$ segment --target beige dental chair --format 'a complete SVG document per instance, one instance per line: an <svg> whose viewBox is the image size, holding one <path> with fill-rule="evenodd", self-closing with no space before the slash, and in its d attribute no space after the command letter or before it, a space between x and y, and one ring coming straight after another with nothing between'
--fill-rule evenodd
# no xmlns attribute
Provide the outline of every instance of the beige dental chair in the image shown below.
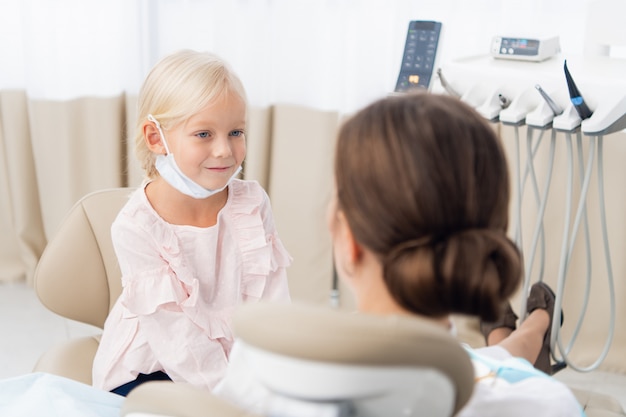
<svg viewBox="0 0 626 417"><path fill-rule="evenodd" d="M117 188L93 192L85 196L74 205L46 247L37 266L34 277L34 289L41 302L50 310L64 317L101 328L111 308L121 292L121 276L112 245L110 234L110 227L115 217L132 192L132 188ZM73 339L56 346L43 354L34 367L34 372L46 372L70 378L88 384L92 384L92 362L99 343L99 336Z"/></svg>
<svg viewBox="0 0 626 417"><path fill-rule="evenodd" d="M280 416L373 416L396 417L424 416L437 417L452 416L467 402L473 390L474 380L473 366L466 352L452 336L443 329L424 320L398 317L382 317L344 312L318 306L258 303L241 306L234 317L234 328L240 348L237 366L249 370L249 377L257 381L272 393L269 401L264 402L265 415ZM179 384L150 382L138 387L129 394L123 406L122 417L170 416L183 417L252 415L230 405L213 395ZM213 412L212 407L219 407L220 413Z"/></svg>
<svg viewBox="0 0 626 417"><path fill-rule="evenodd" d="M247 359L262 382L287 398L295 397L302 401L335 405L338 412L342 410L338 404L350 404L372 413L382 405L385 409L381 416L391 417L383 400L398 397L392 402L410 407L410 402L418 399L419 393L403 392L402 378L393 380L396 368L415 370L413 377L421 373L436 375L433 379L444 388L425 400L448 397L450 411L457 410L467 401L473 386L473 373L467 369L469 358L447 334L432 330L418 321L395 323L375 318L329 310L323 307L287 306L268 306L261 304L248 306L235 316L235 330L247 348ZM118 188L94 192L85 196L71 209L58 231L49 242L39 262L34 279L34 287L43 304L61 316L102 328L110 309L121 292L120 273L110 239L110 225L134 189ZM122 415L126 417L170 416L181 417L212 416L221 417L254 416L205 392L181 384L150 382L132 391L124 404ZM33 370L60 375L91 385L92 361L98 346L99 336L75 339L59 345L43 354ZM607 396L583 390L574 390L589 417L607 417L626 416L618 402ZM328 392L313 392L304 384L312 380L320 362L328 363L327 371L336 373L345 371L346 375L326 380L354 390L340 392L327 383ZM375 389L379 389L382 396L368 401ZM286 359L279 365L272 365L278 354ZM341 393L343 397L328 398L330 393ZM375 380L368 384L364 375L371 371L369 377ZM270 365L271 372L263 370Z"/></svg>

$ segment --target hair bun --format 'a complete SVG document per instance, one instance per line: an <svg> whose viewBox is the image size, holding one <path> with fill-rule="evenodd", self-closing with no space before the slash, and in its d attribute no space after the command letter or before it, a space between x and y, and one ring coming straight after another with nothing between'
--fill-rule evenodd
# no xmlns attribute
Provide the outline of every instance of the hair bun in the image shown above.
<svg viewBox="0 0 626 417"><path fill-rule="evenodd" d="M483 320L494 321L499 313L501 304L513 294L520 283L522 268L519 250L503 231L484 228L462 230L450 235L437 238L427 237L406 241L396 246L384 259L384 275L392 294L402 305L409 306L414 311L431 316L442 316L452 312L480 316Z"/></svg>
<svg viewBox="0 0 626 417"><path fill-rule="evenodd" d="M521 280L522 274L521 256L518 248L508 237L504 231L484 228L463 230L449 237L446 242L441 248L436 264L439 278L445 287L450 290L450 302L454 301L455 307L459 313L478 315L485 320L494 320L498 317L500 305L515 292ZM458 298L453 295L460 288L464 288L466 296Z"/></svg>

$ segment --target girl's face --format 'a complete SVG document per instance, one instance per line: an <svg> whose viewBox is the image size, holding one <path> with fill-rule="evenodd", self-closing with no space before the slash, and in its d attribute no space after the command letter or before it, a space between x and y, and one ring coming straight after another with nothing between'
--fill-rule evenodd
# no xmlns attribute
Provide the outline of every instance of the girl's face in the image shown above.
<svg viewBox="0 0 626 417"><path fill-rule="evenodd" d="M181 171L191 179L205 188L210 189L222 188L242 163L246 154L245 130L246 126L246 104L239 96L233 93L228 93L205 107L186 121L165 133L167 143Z"/></svg>

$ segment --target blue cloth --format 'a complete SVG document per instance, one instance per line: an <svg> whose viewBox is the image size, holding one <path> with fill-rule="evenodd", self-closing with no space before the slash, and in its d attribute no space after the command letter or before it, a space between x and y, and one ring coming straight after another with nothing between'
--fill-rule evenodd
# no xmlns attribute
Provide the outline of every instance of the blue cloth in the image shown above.
<svg viewBox="0 0 626 417"><path fill-rule="evenodd" d="M159 371L149 374L142 374L140 373L136 379L121 386L110 391L113 393L126 397L133 389L146 382L153 381L171 381L168 375L161 371Z"/></svg>
<svg viewBox="0 0 626 417"><path fill-rule="evenodd" d="M125 398L64 377L43 373L33 373L0 381L0 416L25 417L119 417L121 406Z"/></svg>
<svg viewBox="0 0 626 417"><path fill-rule="evenodd" d="M497 360L480 354L474 350L470 349L466 349L471 359L483 364L493 372L495 378L499 378L511 383L515 383L523 380L527 378L550 378L547 374L534 368L533 364L522 358L513 357L503 360Z"/></svg>

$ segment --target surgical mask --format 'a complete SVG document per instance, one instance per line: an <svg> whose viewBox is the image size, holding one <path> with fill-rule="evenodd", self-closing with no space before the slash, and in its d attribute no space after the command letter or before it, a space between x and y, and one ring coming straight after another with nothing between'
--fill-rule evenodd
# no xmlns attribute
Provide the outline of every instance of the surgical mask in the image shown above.
<svg viewBox="0 0 626 417"><path fill-rule="evenodd" d="M175 161L174 156L170 151L166 142L163 132L159 123L150 113L147 119L155 124L160 135L166 151L166 155L158 155L156 158L155 167L163 179L176 189L182 193L197 199L203 199L211 196L224 190L229 184L242 170L241 165L234 173L223 187L213 190L204 188L185 175L180 169Z"/></svg>

